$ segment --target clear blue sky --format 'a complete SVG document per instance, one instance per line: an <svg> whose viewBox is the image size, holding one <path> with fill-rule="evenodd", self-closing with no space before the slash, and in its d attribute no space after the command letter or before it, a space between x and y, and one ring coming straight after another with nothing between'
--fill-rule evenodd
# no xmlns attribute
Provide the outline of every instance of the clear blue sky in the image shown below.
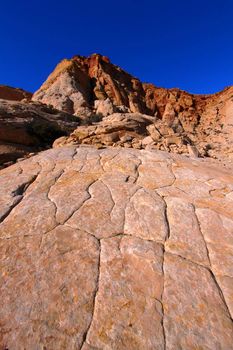
<svg viewBox="0 0 233 350"><path fill-rule="evenodd" d="M62 58L70 57L76 54L87 55L97 52L109 56L112 62L120 66L143 81L151 82L158 86L169 87L178 87L194 93L210 93L218 91L229 85L233 85L233 0L127 0L109 1L77 0L68 0L64 1L44 0L37 1L31 0L9 0L1 2L0 13L0 83L35 91Z"/></svg>

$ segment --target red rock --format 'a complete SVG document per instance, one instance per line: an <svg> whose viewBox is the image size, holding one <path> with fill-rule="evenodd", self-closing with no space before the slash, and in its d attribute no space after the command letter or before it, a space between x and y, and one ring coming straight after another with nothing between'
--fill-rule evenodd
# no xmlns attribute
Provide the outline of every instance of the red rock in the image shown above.
<svg viewBox="0 0 233 350"><path fill-rule="evenodd" d="M0 85L0 99L12 100L14 101L31 100L33 94L22 89L16 88L11 87L3 85Z"/></svg>
<svg viewBox="0 0 233 350"><path fill-rule="evenodd" d="M233 106L232 95L233 88L228 88L219 93L211 95L193 95L176 88L172 89L159 88L151 84L142 83L136 78L126 72L119 67L111 63L109 59L98 54L94 54L89 57L75 56L71 59L62 61L37 92L33 96L33 100L52 105L56 108L79 116L88 124L95 122L101 122L101 118L115 113L138 113L154 117L150 124L158 129L159 135L150 129L146 132L137 133L131 142L119 143L120 146L132 147L141 144L141 140L148 136L152 137L155 142L154 148L167 150L172 152L189 154L191 148L186 145L192 146L196 149L195 154L220 158L233 159L233 117L232 110ZM86 138L84 143L102 145L106 144L102 138ZM167 137L172 134L176 134L178 142L170 143ZM107 145L114 145L109 141ZM124 129L124 123L121 128Z"/></svg>

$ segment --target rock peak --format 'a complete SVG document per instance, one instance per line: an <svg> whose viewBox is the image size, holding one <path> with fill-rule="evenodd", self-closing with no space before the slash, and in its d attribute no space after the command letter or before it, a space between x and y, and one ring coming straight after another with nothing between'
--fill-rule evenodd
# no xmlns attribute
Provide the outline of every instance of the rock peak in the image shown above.
<svg viewBox="0 0 233 350"><path fill-rule="evenodd" d="M49 104L58 109L81 117L86 124L98 121L104 117L109 118L98 125L109 135L109 130L120 132L118 136L108 136L108 145L114 145L115 141L109 144L109 140L121 139L124 135L128 139L136 140L137 147L143 147L142 139L149 136L144 142L146 146L154 145L157 149L181 153L192 153L187 145L193 146L198 149L197 155L221 157L223 153L232 156L233 134L232 112L233 104L232 97L233 87L227 88L221 92L213 95L194 95L176 88L171 89L159 88L149 83L143 83L138 79L110 62L109 58L98 53L95 53L87 57L77 55L72 58L61 61L42 86L33 96L33 100ZM155 118L147 130L145 123L143 128L136 127L135 132L129 134L122 131L127 131L128 123L135 126L135 115L129 123L130 115L135 113ZM105 145L102 137L93 136L93 129L99 131L95 126L90 127L91 138L86 138L85 142L97 142ZM136 130L144 130L140 137L135 134ZM125 145L132 147L134 143L126 141ZM79 130L74 138L77 142L84 142L77 138ZM108 117L115 113L120 113L118 117ZM125 113L129 115L124 117Z"/></svg>

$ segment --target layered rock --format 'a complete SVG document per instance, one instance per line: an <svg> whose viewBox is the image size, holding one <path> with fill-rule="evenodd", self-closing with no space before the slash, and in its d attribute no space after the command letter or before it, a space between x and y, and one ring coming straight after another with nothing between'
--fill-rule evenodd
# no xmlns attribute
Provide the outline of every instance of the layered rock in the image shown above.
<svg viewBox="0 0 233 350"><path fill-rule="evenodd" d="M233 89L229 88L211 100L203 113L201 120L193 118L188 121L182 120L175 114L176 103L168 102L163 112L163 118L154 117L138 113L114 113L105 117L98 121L93 121L87 125L80 126L68 137L56 140L54 147L59 147L66 144L90 144L98 147L105 146L111 146L118 147L155 149L194 156L209 157L233 161L233 104L232 93Z"/></svg>
<svg viewBox="0 0 233 350"><path fill-rule="evenodd" d="M117 66L112 64L107 57L95 54L89 57L77 56L62 61L37 92L33 96L33 100L42 102L69 113L80 116L86 124L99 123L99 127L103 129L107 126L115 123L115 113L123 114L122 118L125 122L125 114L129 113L128 120L134 113L152 116L151 126L143 133L136 133L130 142L122 143L128 147L144 147L150 145L157 149L181 153L222 158L233 158L233 144L233 98L233 88L228 88L221 92L213 95L194 95L178 89L168 89L156 87L152 84L143 83ZM102 139L98 136L98 144L106 145L106 130ZM73 140L78 143L82 142L79 137L75 138L73 134L70 139L65 141L69 143ZM93 144L95 137L85 138L85 143ZM91 126L89 130L92 137L95 127ZM102 117L110 117L101 122ZM76 136L83 130L77 130ZM121 130L125 127L122 122ZM115 144L114 140L111 145ZM143 129L147 126L147 122Z"/></svg>
<svg viewBox="0 0 233 350"><path fill-rule="evenodd" d="M29 103L4 100L0 100L0 165L14 161L31 153L50 147L53 141L60 136L64 135L68 135L79 125L79 119L73 116L38 103Z"/></svg>
<svg viewBox="0 0 233 350"><path fill-rule="evenodd" d="M146 105L145 94L142 83L136 78L132 76L117 66L111 64L108 58L95 53L89 57L75 56L69 60L65 59L59 64L41 87L33 96L33 100L40 101L44 103L53 105L56 108L84 117L91 115L97 109L95 101L102 101L108 98L116 112L121 110L122 108L131 112L150 113Z"/></svg>
<svg viewBox="0 0 233 350"><path fill-rule="evenodd" d="M73 146L46 151L0 171L0 222L0 268L1 272L0 287L1 302L0 315L1 320L0 345L2 349L128 349L186 349L232 349L233 339L233 302L233 256L233 182L232 169L207 159L192 159L164 152L126 149L106 149L98 150L87 146L78 148Z"/></svg>

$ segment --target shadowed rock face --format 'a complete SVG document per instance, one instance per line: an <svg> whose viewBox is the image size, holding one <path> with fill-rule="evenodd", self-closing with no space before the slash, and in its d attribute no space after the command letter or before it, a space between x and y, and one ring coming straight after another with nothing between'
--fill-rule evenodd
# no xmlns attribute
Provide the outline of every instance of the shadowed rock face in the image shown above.
<svg viewBox="0 0 233 350"><path fill-rule="evenodd" d="M29 153L48 148L55 139L63 135L67 135L77 127L79 119L73 116L38 103L29 103L4 100L0 100L0 165L10 161L14 161L18 158L25 156Z"/></svg>
<svg viewBox="0 0 233 350"><path fill-rule="evenodd" d="M27 100L27 101L31 100L32 94L33 93L31 93L19 88L15 88L3 85L0 85L0 99L3 99L17 101Z"/></svg>
<svg viewBox="0 0 233 350"><path fill-rule="evenodd" d="M218 158L233 158L233 87L227 88L222 92L212 95L193 95L179 89L168 89L155 87L153 84L143 83L117 66L112 64L107 57L95 54L89 57L75 56L71 59L65 59L59 64L41 87L33 96L33 100L42 102L51 105L60 110L80 116L86 124L92 124L97 122L97 130L102 129L102 133L95 134L96 127L91 125L87 132L87 138L79 137L83 132L83 128L77 130L70 138L61 144L80 143L103 145L113 145L137 148L144 148L148 146L158 149L178 153L188 154L188 153ZM129 114L129 120L131 113L152 116L149 129L147 121L139 132L129 134L125 114ZM123 114L122 122L118 119L116 128L116 114ZM113 135L111 130L118 128L121 132Z"/></svg>
<svg viewBox="0 0 233 350"><path fill-rule="evenodd" d="M186 349L232 349L233 339L233 268L232 252L233 248L233 181L232 170L207 159L193 159L164 152L110 148L99 150L89 147L64 147L44 152L0 171L0 239L0 290L1 300L0 317L1 321L0 348L5 349L143 349Z"/></svg>

